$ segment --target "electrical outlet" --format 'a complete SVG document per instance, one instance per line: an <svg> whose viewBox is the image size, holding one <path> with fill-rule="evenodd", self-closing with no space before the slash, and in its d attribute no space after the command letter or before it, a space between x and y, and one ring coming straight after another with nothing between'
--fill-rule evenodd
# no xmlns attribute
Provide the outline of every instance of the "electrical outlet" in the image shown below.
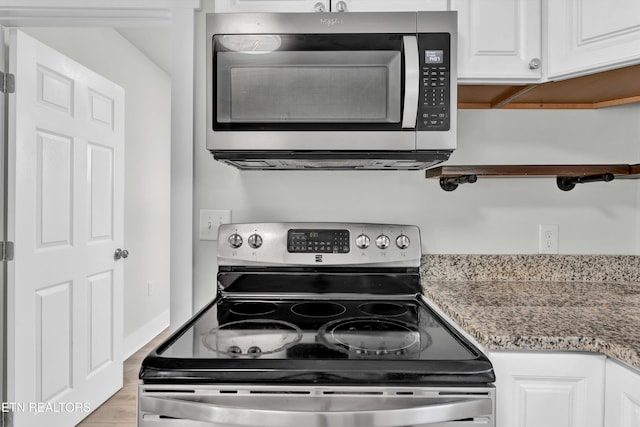
<svg viewBox="0 0 640 427"><path fill-rule="evenodd" d="M558 233L559 228L557 224L539 224L539 254L557 254L559 242Z"/></svg>
<svg viewBox="0 0 640 427"><path fill-rule="evenodd" d="M148 296L153 296L153 284L150 280L147 284L148 286Z"/></svg>
<svg viewBox="0 0 640 427"><path fill-rule="evenodd" d="M200 209L199 234L199 240L208 240L215 241L218 237L218 229L220 224L229 223L231 222L231 210L222 210Z"/></svg>

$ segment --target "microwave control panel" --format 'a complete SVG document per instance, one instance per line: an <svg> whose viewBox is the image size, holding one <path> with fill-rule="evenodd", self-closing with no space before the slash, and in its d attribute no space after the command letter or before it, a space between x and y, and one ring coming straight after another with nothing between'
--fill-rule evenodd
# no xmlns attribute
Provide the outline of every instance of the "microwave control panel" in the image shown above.
<svg viewBox="0 0 640 427"><path fill-rule="evenodd" d="M446 33L418 34L418 44L420 60L420 98L418 110L417 131L448 131L450 127L450 115L451 105L450 94L451 90L450 71L450 35Z"/></svg>

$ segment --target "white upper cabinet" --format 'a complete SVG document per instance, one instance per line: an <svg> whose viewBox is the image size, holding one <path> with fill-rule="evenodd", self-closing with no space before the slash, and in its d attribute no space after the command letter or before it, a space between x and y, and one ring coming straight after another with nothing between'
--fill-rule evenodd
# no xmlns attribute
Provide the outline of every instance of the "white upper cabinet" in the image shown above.
<svg viewBox="0 0 640 427"><path fill-rule="evenodd" d="M607 360L606 369L605 421L605 427L640 427L640 373L622 365L615 361Z"/></svg>
<svg viewBox="0 0 640 427"><path fill-rule="evenodd" d="M228 13L267 12L314 12L329 11L329 4L330 0L215 0L214 7L215 13Z"/></svg>
<svg viewBox="0 0 640 427"><path fill-rule="evenodd" d="M554 79L567 78L634 64L640 63L640 0L599 1L593 0L550 0L547 4L548 42L547 51L549 60L548 67L549 78Z"/></svg>
<svg viewBox="0 0 640 427"><path fill-rule="evenodd" d="M413 11L446 11L448 7L448 0L331 0L331 11L336 12L370 12Z"/></svg>
<svg viewBox="0 0 640 427"><path fill-rule="evenodd" d="M379 12L402 11L445 11L448 7L448 0L215 0L215 13L252 12Z"/></svg>
<svg viewBox="0 0 640 427"><path fill-rule="evenodd" d="M558 427L602 427L606 356L592 354L540 352L491 352L490 357L493 364L496 377L496 427L533 426Z"/></svg>
<svg viewBox="0 0 640 427"><path fill-rule="evenodd" d="M458 80L462 83L502 83L537 82L542 78L541 53L541 0L451 0L451 9L458 11Z"/></svg>

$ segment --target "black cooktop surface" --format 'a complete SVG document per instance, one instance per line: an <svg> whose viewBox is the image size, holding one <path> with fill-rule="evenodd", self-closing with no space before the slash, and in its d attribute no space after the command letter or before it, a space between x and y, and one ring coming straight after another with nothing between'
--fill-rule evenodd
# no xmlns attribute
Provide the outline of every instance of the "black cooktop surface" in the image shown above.
<svg viewBox="0 0 640 427"><path fill-rule="evenodd" d="M493 370L487 358L434 312L420 295L333 295L323 294L299 296L281 294L272 295L220 294L216 299L147 357L143 363L140 377L147 383L160 382L285 382L342 383L349 384L366 382L393 383L488 383L493 381Z"/></svg>
<svg viewBox="0 0 640 427"><path fill-rule="evenodd" d="M258 359L339 359L394 360L467 360L475 355L435 317L434 313L416 299L363 300L359 299L277 299L230 297L217 299L186 331L161 353L163 357L211 359L244 359L246 364Z"/></svg>

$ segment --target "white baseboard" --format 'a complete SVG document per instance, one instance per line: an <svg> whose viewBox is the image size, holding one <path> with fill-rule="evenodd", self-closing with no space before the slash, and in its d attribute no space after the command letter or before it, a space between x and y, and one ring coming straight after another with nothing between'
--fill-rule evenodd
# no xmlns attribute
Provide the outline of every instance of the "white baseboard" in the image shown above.
<svg viewBox="0 0 640 427"><path fill-rule="evenodd" d="M167 309L153 319L124 338L123 347L124 352L123 357L124 361L149 342L161 332L169 326L170 320L170 311Z"/></svg>

